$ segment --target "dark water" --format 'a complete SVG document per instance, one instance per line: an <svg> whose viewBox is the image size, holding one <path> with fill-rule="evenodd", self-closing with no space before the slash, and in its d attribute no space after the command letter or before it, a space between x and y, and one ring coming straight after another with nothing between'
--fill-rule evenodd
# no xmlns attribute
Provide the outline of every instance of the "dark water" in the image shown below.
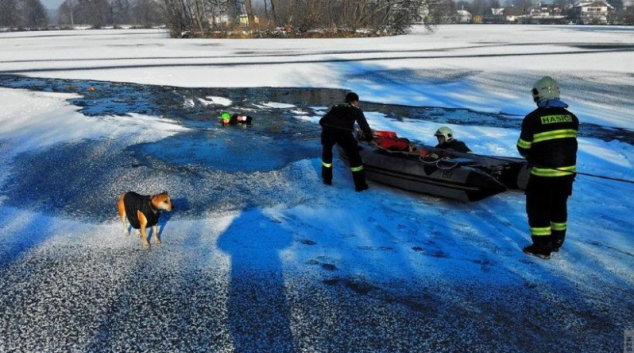
<svg viewBox="0 0 634 353"><path fill-rule="evenodd" d="M251 115L257 118L257 123L250 129L253 133L278 139L282 135L296 138L295 134L315 133L319 129L316 125L293 118L297 109L310 116L323 115L323 108L340 101L345 94L345 90L324 88L291 88L269 87L241 88L194 88L148 85L87 80L43 79L9 75L0 75L0 87L26 89L49 92L80 93L82 97L69 99L69 103L79 106L82 113L90 116L109 115L122 115L132 113L164 116L178 121L183 125L194 128L206 126L200 122L213 122L224 109ZM404 118L454 124L463 124L495 127L520 129L521 117L500 113L479 112L474 110L437 107L426 107L362 102L364 111L383 113L387 119L401 120ZM585 123L581 129L580 136L598 138L606 141L617 140L634 145L634 132L626 129L599 126ZM222 97L233 101L230 108L214 105L204 105L199 100L209 96ZM263 106L267 102L291 104L293 108L284 108ZM192 105L184 105L189 101Z"/></svg>

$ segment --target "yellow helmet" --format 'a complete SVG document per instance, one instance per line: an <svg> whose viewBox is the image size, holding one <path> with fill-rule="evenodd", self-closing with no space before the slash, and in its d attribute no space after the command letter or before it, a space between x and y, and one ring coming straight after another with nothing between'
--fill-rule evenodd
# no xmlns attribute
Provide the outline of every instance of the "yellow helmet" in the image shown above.
<svg viewBox="0 0 634 353"><path fill-rule="evenodd" d="M534 102L538 102L545 99L556 99L560 98L560 91L558 83L552 78L548 76L545 76L537 81L534 85L532 91L533 98Z"/></svg>

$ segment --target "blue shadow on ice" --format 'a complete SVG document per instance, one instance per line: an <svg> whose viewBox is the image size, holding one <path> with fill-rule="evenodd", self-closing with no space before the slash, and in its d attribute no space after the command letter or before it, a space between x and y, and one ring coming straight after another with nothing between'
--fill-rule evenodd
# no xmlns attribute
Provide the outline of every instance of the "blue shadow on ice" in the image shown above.
<svg viewBox="0 0 634 353"><path fill-rule="evenodd" d="M292 140L285 136L278 138L260 134L254 130L234 128L217 130L185 132L156 142L141 144L130 148L139 156L155 158L169 165L191 168L200 168L206 170L217 170L231 173L240 172L244 173L265 172L280 169L292 163L320 153L318 142L314 139L298 139Z"/></svg>
<svg viewBox="0 0 634 353"><path fill-rule="evenodd" d="M18 259L32 248L39 245L52 235L50 230L52 222L49 217L20 211L16 209L6 209L0 217L0 223L7 229L13 229L12 234L7 232L1 237L2 245L0 248L0 269L5 267Z"/></svg>
<svg viewBox="0 0 634 353"><path fill-rule="evenodd" d="M280 252L291 245L292 236L258 210L242 212L219 237L217 247L230 256L230 272L227 309L229 317L228 326L233 337L235 352L295 352L293 336L290 320L290 310L287 297L283 265Z"/></svg>

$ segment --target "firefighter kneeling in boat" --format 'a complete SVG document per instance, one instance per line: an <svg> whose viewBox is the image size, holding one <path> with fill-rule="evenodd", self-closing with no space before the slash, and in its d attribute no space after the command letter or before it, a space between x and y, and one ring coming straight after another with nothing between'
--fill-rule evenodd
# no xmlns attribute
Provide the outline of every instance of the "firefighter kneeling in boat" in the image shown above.
<svg viewBox="0 0 634 353"><path fill-rule="evenodd" d="M345 96L345 103L335 105L321 118L319 123L322 128L321 141L323 147L322 154L322 175L323 183L331 186L333 175L332 167L333 155L332 149L336 143L342 148L348 159L352 174L355 187L355 191L360 192L368 189L363 168L362 158L359 153L358 143L353 134L355 121L358 124L362 132L361 140L371 141L373 138L371 129L362 111L359 107L359 97L356 93L350 92Z"/></svg>

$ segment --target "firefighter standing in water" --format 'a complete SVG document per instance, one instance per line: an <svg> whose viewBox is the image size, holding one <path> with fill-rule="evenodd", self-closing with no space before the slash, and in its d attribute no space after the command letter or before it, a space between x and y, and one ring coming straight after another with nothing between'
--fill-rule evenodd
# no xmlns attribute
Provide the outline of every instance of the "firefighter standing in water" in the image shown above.
<svg viewBox="0 0 634 353"><path fill-rule="evenodd" d="M231 125L241 124L244 125L250 125L252 122L253 118L250 116L238 114L231 114L228 112L222 112L219 118L220 119L221 119L224 126Z"/></svg>
<svg viewBox="0 0 634 353"><path fill-rule="evenodd" d="M362 160L358 148L358 143L353 135L355 122L358 124L362 132L361 140L371 141L373 138L371 129L362 111L359 107L359 97L356 93L350 92L345 96L345 103L334 105L319 122L322 128L321 141L323 147L322 154L322 175L323 183L327 185L331 185L333 176L332 167L333 154L332 149L335 144L339 145L347 156L353 177L355 187L355 191L360 192L368 189L363 168Z"/></svg>
<svg viewBox="0 0 634 353"><path fill-rule="evenodd" d="M558 252L564 243L567 227L567 199L571 194L576 171L577 137L579 125L578 118L566 109L568 105L560 100L560 92L557 82L550 77L546 76L537 81L533 87L532 96L538 107L524 118L517 146L519 153L526 158L532 169L526 189L526 209L531 236L532 244L522 249L525 253L544 259L550 258L551 251Z"/></svg>

